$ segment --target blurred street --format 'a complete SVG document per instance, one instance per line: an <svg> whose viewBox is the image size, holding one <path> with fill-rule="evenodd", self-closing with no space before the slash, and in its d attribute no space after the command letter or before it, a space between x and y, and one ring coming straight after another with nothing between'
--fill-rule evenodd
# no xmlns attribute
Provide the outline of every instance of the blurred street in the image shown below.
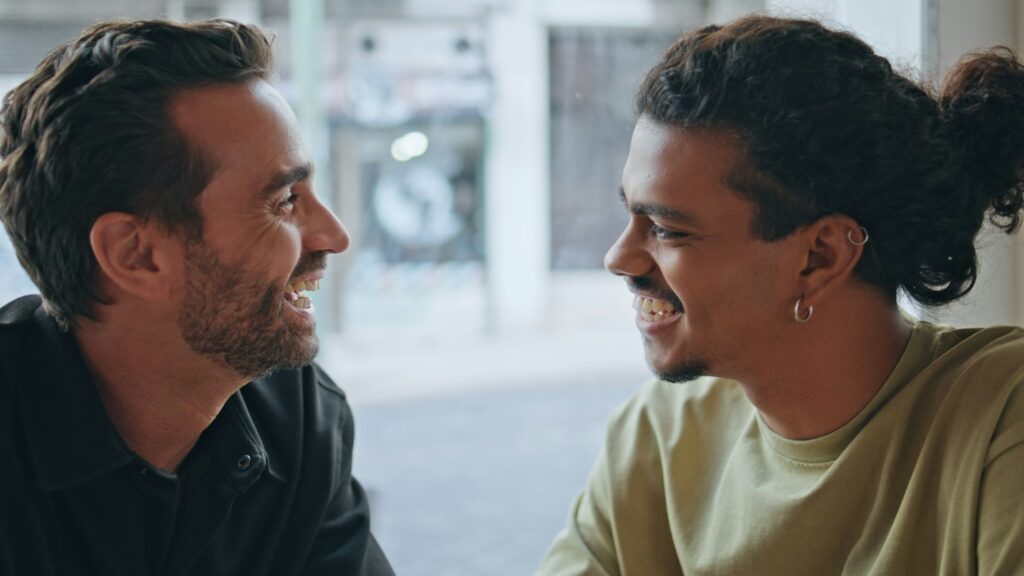
<svg viewBox="0 0 1024 576"><path fill-rule="evenodd" d="M605 426L610 413L649 377L636 331L625 329L601 331L592 329L452 340L358 343L351 340L329 339L320 360L349 396L356 418L355 474L370 494L375 533L400 576L512 576L532 574L557 532L565 525L570 504L584 485L604 437Z"/></svg>
<svg viewBox="0 0 1024 576"><path fill-rule="evenodd" d="M627 381L595 381L471 392L441 397L358 407L355 472L370 494L375 534L400 576L508 576L532 574L557 532L565 525L570 504L583 486L601 445L607 416L641 384L641 378Z"/></svg>

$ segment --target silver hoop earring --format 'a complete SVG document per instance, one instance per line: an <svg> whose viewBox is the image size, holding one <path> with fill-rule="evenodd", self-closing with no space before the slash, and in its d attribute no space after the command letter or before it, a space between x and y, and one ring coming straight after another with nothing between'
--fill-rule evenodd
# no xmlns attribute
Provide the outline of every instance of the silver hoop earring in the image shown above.
<svg viewBox="0 0 1024 576"><path fill-rule="evenodd" d="M848 230L847 236L850 243L856 246L862 246L866 244L869 240L869 235L867 230L863 227L859 227L862 232L863 236L862 240L858 241L852 237L852 230Z"/></svg>
<svg viewBox="0 0 1024 576"><path fill-rule="evenodd" d="M794 318L797 323L804 323L808 322L811 318L813 314L814 308L813 306L809 306L805 316L801 316L800 311L801 306L802 302L802 295L796 302L794 308Z"/></svg>

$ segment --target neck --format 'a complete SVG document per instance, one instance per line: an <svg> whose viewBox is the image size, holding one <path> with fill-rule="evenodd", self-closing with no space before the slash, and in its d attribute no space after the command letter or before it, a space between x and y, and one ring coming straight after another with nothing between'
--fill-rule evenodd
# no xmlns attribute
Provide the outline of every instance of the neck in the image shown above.
<svg viewBox="0 0 1024 576"><path fill-rule="evenodd" d="M173 329L171 334L147 330L146 326L167 327L167 323L141 321L136 318L132 323L120 323L108 318L102 323L84 320L74 335L110 418L124 441L132 451L159 470L175 472L204 431L214 420L230 396L245 384L246 380L191 351Z"/></svg>
<svg viewBox="0 0 1024 576"><path fill-rule="evenodd" d="M870 401L887 379L901 356L909 339L910 329L897 308L880 297L859 295L855 300L837 304L836 308L821 306L809 323L792 326L784 347L790 352L776 354L772 369L754 378L743 380L746 393L767 423L777 433L790 439L808 439L822 436L838 429L855 417Z"/></svg>

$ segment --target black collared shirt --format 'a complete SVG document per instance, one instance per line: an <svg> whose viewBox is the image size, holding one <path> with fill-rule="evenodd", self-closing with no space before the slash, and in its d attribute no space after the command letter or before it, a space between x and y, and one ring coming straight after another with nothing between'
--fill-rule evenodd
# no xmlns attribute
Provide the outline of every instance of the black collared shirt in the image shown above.
<svg viewBox="0 0 1024 576"><path fill-rule="evenodd" d="M394 575L371 533L365 493L351 475L353 423L344 395L317 366L281 372L254 381L232 396L185 460L182 475L169 475L154 468L128 450L109 418L72 337L60 331L35 297L23 297L0 309L0 576L151 575Z"/></svg>

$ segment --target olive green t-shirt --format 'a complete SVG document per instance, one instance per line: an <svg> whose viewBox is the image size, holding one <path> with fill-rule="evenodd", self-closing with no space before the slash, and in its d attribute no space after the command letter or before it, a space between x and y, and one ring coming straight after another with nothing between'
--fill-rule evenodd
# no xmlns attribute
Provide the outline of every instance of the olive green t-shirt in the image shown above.
<svg viewBox="0 0 1024 576"><path fill-rule="evenodd" d="M1024 574L1024 332L1019 328L1000 327L977 330L961 330L918 323L891 375L865 408L842 428L820 438L793 442L770 431L737 382L708 378L680 385L654 381L644 386L611 420L606 441L587 486L573 506L567 528L558 535L537 574L546 575L853 575L874 574L917 575Z"/></svg>

